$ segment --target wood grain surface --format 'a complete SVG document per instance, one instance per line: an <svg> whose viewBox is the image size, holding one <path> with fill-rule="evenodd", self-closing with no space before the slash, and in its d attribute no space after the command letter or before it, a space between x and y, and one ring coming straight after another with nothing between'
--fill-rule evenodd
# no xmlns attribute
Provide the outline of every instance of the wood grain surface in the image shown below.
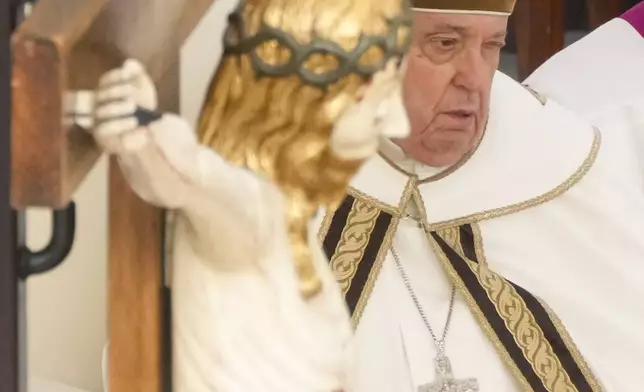
<svg viewBox="0 0 644 392"><path fill-rule="evenodd" d="M163 225L163 211L146 203L131 191L115 159L111 159L109 170L109 242L108 299L109 373L110 392L161 392L163 375L172 371L163 367L163 345L171 342L162 342L162 322L164 309L162 295L163 283L162 279ZM161 79L158 84L161 109L174 112L178 107L179 64L177 60Z"/></svg>
<svg viewBox="0 0 644 392"><path fill-rule="evenodd" d="M533 72L540 65L564 47L564 7L563 0L519 0L516 5L513 17L516 39L519 79L523 80Z"/></svg>
<svg viewBox="0 0 644 392"><path fill-rule="evenodd" d="M109 366L110 392L162 392L164 381L172 371L166 364L171 362L163 360L164 345L170 345L169 341L161 342L164 335L162 320L168 316L163 305L162 257L163 249L163 211L145 203L130 190L116 161L112 159L109 170L110 206L109 218L110 222L109 237L109 319L108 333L110 341ZM160 108L165 111L177 112L179 108L179 42L185 38L211 4L211 0L190 0L190 7L185 10L180 25L180 33L172 39L179 40L171 44L175 52L164 51L150 63L152 75L157 81Z"/></svg>

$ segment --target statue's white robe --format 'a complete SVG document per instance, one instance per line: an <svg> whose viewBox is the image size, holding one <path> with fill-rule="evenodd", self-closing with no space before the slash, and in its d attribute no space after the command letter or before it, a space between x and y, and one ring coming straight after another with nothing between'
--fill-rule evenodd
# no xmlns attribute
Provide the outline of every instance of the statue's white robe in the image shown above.
<svg viewBox="0 0 644 392"><path fill-rule="evenodd" d="M549 97L545 106L522 86L499 73L494 80L489 125L480 146L464 165L445 178L419 187L431 229L465 222L476 222L481 232L484 250L489 268L540 298L558 315L605 391L616 392L640 392L644 384L644 192L644 40L629 24L618 18L570 49L574 64L563 55L534 75L529 82L533 88ZM389 251L356 329L357 368L351 392L407 392L434 379L433 360L437 350L414 305ZM523 390L482 330L460 293L456 301L445 348L457 378L477 377L482 392L511 392ZM451 284L424 231L411 222L402 221L392 241L436 335L442 333L448 310ZM355 189L395 208L401 200L408 178L378 157L366 164L353 183ZM436 173L390 149L382 152L401 167L421 177ZM616 66L616 55L635 63L622 64L636 85L627 85ZM587 57L594 47L608 49L609 59ZM551 97L561 98L568 109ZM558 69L570 71L558 77Z"/></svg>
<svg viewBox="0 0 644 392"><path fill-rule="evenodd" d="M314 265L323 284L322 292L308 302L301 298L286 228L283 194L274 185L249 171L229 164L208 147L199 145L192 130L183 119L165 114L161 120L123 135L117 135L112 151L117 157L129 184L140 197L153 204L175 210L175 220L168 256L171 260L173 377L173 392L334 392L346 389L351 345L351 330L347 311L326 259L317 245L315 233L310 236Z"/></svg>

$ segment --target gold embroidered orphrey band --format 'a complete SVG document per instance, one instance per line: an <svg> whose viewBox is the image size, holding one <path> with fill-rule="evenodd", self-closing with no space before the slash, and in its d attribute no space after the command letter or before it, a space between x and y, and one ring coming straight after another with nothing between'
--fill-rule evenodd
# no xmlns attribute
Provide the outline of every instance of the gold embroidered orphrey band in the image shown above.
<svg viewBox="0 0 644 392"><path fill-rule="evenodd" d="M602 389L560 320L546 304L526 290L492 271L485 261L480 231L474 223L459 226L430 233L435 252L448 269L453 280L467 300L468 304L490 339L525 390L537 392L598 392Z"/></svg>
<svg viewBox="0 0 644 392"><path fill-rule="evenodd" d="M435 252L447 270L450 277L467 301L480 326L484 330L499 354L524 390L536 392L600 392L601 388L561 322L547 305L524 289L493 272L485 261L480 231L476 223L467 223L430 232L429 237ZM352 192L334 212L326 217L320 235L324 250L341 287L352 316L353 326L357 326L395 232L399 219L395 211L360 193Z"/></svg>
<svg viewBox="0 0 644 392"><path fill-rule="evenodd" d="M392 211L372 200L358 194L349 194L333 214L327 214L319 236L337 281L340 286L352 316L353 328L357 326L378 274L383 260L391 245L391 241L398 222Z"/></svg>

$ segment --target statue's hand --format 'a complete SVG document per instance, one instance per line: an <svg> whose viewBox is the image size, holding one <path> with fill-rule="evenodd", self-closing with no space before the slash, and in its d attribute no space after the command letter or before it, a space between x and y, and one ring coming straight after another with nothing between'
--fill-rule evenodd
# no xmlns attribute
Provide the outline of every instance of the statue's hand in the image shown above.
<svg viewBox="0 0 644 392"><path fill-rule="evenodd" d="M358 105L368 107L376 112L385 110L381 107L383 107L388 99L397 91L401 90L401 80L404 68L399 67L397 61L392 59L386 64L385 68L375 74L368 87L365 89Z"/></svg>
<svg viewBox="0 0 644 392"><path fill-rule="evenodd" d="M336 156L349 160L357 160L369 158L378 150L380 137L399 139L407 137L409 132L409 123L402 99L402 79L405 65L399 67L397 61L391 60L383 70L375 74L369 85L364 89L358 102L349 107L335 123L331 138L331 147Z"/></svg>
<svg viewBox="0 0 644 392"><path fill-rule="evenodd" d="M97 142L108 152L135 149L146 141L141 128L159 119L160 115L154 112L157 107L157 93L154 84L142 65L137 60L127 60L122 67L109 71L101 77L95 95L95 105L93 134Z"/></svg>
<svg viewBox="0 0 644 392"><path fill-rule="evenodd" d="M157 93L154 84L142 65L134 60L127 60L123 65L104 74L101 78L95 91L74 91L67 94L66 110L69 114L67 118L91 133L99 146L105 151L116 156L123 173L131 188L144 200L152 204L166 208L179 209L194 201L194 194L202 194L202 183L206 182L202 168L204 149L199 145L192 127L178 115L156 113L157 103Z"/></svg>

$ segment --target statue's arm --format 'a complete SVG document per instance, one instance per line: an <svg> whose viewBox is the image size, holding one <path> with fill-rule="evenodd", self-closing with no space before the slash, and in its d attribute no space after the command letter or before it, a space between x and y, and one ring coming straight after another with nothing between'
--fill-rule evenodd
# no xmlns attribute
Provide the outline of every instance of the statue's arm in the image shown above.
<svg viewBox="0 0 644 392"><path fill-rule="evenodd" d="M155 205L166 208L184 208L189 193L197 191L197 176L199 148L188 125L178 117L171 115L164 115L160 119L146 126L140 127L112 136L96 138L103 149L116 157L124 175L132 189L144 200ZM109 140L111 137L118 140Z"/></svg>
<svg viewBox="0 0 644 392"><path fill-rule="evenodd" d="M103 76L95 93L85 95L85 99L94 102L75 105L93 112L92 124L79 124L91 130L98 145L106 152L116 157L131 188L143 199L150 203L166 208L183 208L208 194L216 196L217 200L233 208L236 201L248 199L249 192L244 190L251 181L243 181L244 175L249 176L244 170L230 165L209 148L200 145L192 128L183 118L173 114L160 114L155 112L157 104L156 89L142 66L137 62L128 60L123 66L109 72ZM77 114L83 111L76 109Z"/></svg>

